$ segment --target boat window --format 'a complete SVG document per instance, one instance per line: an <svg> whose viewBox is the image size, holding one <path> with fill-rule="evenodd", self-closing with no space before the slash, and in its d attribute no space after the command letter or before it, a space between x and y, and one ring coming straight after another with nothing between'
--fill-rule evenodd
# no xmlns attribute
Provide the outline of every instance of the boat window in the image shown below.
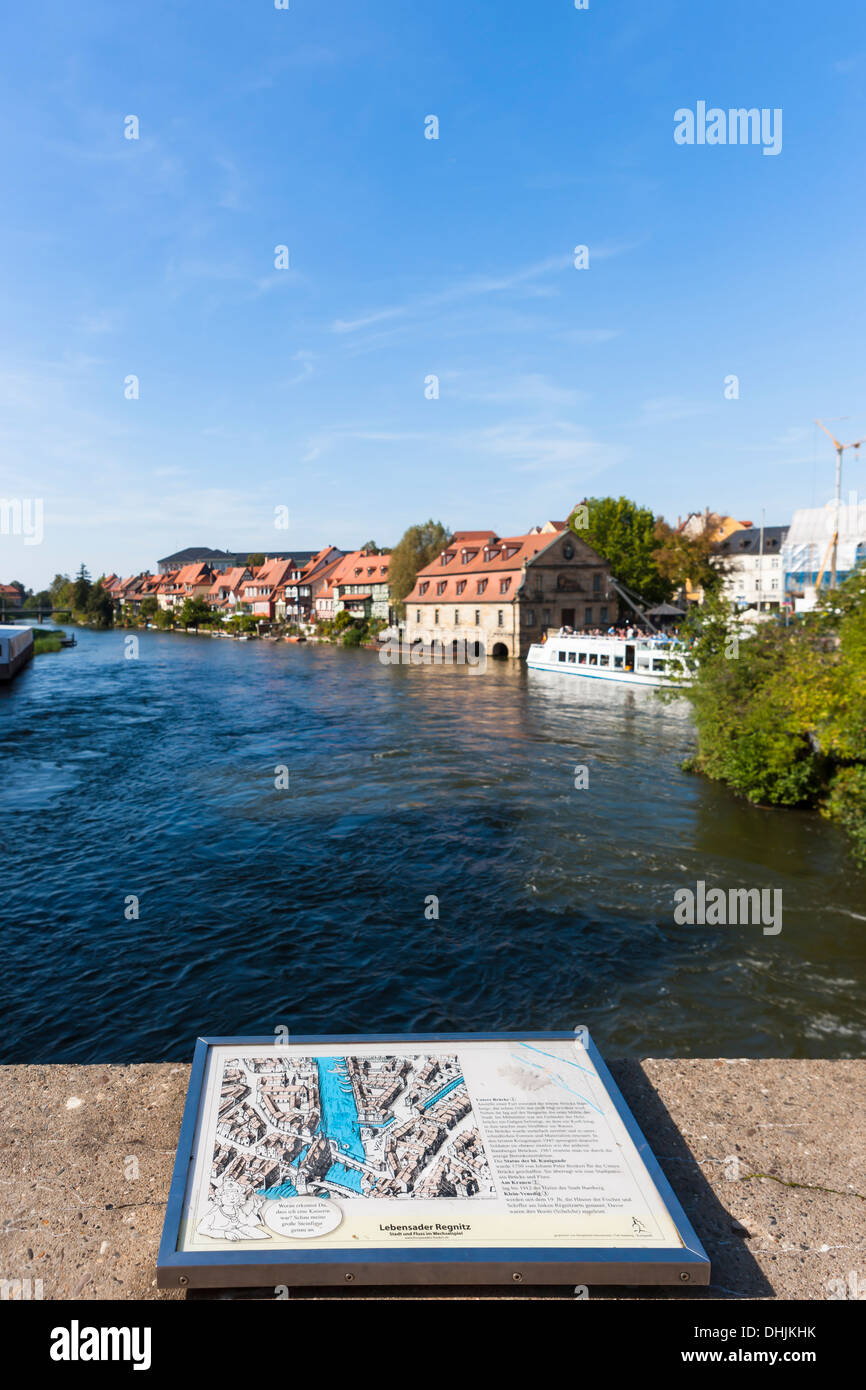
<svg viewBox="0 0 866 1390"><path fill-rule="evenodd" d="M610 660L608 655L601 655L599 659L599 664L602 666L608 666Z"/></svg>
<svg viewBox="0 0 866 1390"><path fill-rule="evenodd" d="M646 656L639 656L637 659L637 665L638 669L649 669L649 658Z"/></svg>
<svg viewBox="0 0 866 1390"><path fill-rule="evenodd" d="M575 663L576 659L576 654L573 650L568 653L568 659L569 663Z"/></svg>
<svg viewBox="0 0 866 1390"><path fill-rule="evenodd" d="M564 663L566 660L566 652L562 649L558 654L559 661Z"/></svg>
<svg viewBox="0 0 866 1390"><path fill-rule="evenodd" d="M654 659L652 663L652 670L656 672L663 672L666 668L666 661L659 659Z"/></svg>
<svg viewBox="0 0 866 1390"><path fill-rule="evenodd" d="M616 656L614 659L614 667L617 669L623 669L623 656Z"/></svg>
<svg viewBox="0 0 866 1390"><path fill-rule="evenodd" d="M598 655L595 651L589 654L589 665L598 665Z"/></svg>
<svg viewBox="0 0 866 1390"><path fill-rule="evenodd" d="M581 651L578 655L578 664L586 664L587 652Z"/></svg>

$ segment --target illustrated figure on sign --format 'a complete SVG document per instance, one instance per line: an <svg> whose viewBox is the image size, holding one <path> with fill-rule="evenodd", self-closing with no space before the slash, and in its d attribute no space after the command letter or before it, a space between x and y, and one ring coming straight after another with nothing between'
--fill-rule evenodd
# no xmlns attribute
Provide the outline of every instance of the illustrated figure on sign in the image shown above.
<svg viewBox="0 0 866 1390"><path fill-rule="evenodd" d="M644 1223L634 1216L632 1219L632 1231L635 1235L647 1233L648 1228L644 1224Z"/></svg>
<svg viewBox="0 0 866 1390"><path fill-rule="evenodd" d="M260 1227L260 1214L264 1199L253 1194L248 1197L240 1182L227 1178L217 1183L215 1193L198 1227L198 1234L212 1238L235 1241L271 1239L269 1235Z"/></svg>

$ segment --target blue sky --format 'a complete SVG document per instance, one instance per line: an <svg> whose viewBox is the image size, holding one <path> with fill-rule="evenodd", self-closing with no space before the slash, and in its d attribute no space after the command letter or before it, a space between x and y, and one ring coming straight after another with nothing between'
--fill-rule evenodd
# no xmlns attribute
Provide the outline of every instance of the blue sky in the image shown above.
<svg viewBox="0 0 866 1390"><path fill-rule="evenodd" d="M184 544L285 549L395 542L407 525L434 515L453 527L514 532L566 512L584 494L625 492L671 518L705 505L771 523L787 521L795 507L823 503L832 491L833 452L812 417L837 418L845 438L866 434L862 340L866 326L863 262L866 17L850 2L595 0L582 12L569 0L439 0L439 4L293 0L287 12L267 0L68 4L50 1L7 11L0 67L3 216L0 220L0 496L44 498L44 542L0 535L0 577L40 585L84 559L92 570L139 571ZM783 109L783 149L775 158L752 146L677 146L673 112L697 104ZM846 464L846 484L866 492L866 451ZM589 246L589 270L573 268L575 244ZM274 530L274 508L289 506L289 532ZM124 139L125 116L139 116L140 140ZM274 269L275 246L289 246L290 270ZM124 399L124 379L139 377L140 399ZM739 376L739 400L724 399L727 375ZM426 116L439 117L439 140L424 139ZM439 399L424 398L427 375L439 376Z"/></svg>

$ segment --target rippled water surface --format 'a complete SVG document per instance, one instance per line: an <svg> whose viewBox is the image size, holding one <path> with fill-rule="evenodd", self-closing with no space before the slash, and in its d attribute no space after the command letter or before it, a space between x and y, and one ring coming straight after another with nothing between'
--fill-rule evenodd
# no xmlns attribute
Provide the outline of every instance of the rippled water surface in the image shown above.
<svg viewBox="0 0 866 1390"><path fill-rule="evenodd" d="M864 1051L866 877L852 868L841 834L814 815L756 809L678 768L693 741L684 705L662 706L650 693L492 663L483 675L468 670L384 667L368 652L141 633L139 660L124 659L124 633L80 633L78 648L37 658L0 696L4 849L4 1061L134 1061L189 1058L197 1034L411 1030L567 1029L587 1023L608 1055L847 1056ZM781 887L785 925L775 938L754 927L674 926L673 891L700 880L720 887ZM290 790L273 786L278 765L289 768ZM577 764L588 767L589 788L573 787ZM425 921L425 901L439 899L439 921ZM123 916L128 896L139 898L139 920Z"/></svg>

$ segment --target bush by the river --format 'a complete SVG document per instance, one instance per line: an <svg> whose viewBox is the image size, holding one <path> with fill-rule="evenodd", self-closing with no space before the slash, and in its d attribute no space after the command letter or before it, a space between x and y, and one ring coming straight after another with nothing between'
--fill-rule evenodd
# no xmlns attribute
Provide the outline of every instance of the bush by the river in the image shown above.
<svg viewBox="0 0 866 1390"><path fill-rule="evenodd" d="M64 629L33 627L33 633L34 655L52 652L59 652L62 648L62 640L66 635Z"/></svg>
<svg viewBox="0 0 866 1390"><path fill-rule="evenodd" d="M771 806L816 808L848 832L856 860L866 867L866 569L859 570L836 590L825 594L813 614L792 618L786 626L780 618L761 625L753 636L736 639L736 625L727 603L717 597L695 615L694 681L686 693L692 705L698 736L698 752L686 766L724 783L753 802Z"/></svg>

